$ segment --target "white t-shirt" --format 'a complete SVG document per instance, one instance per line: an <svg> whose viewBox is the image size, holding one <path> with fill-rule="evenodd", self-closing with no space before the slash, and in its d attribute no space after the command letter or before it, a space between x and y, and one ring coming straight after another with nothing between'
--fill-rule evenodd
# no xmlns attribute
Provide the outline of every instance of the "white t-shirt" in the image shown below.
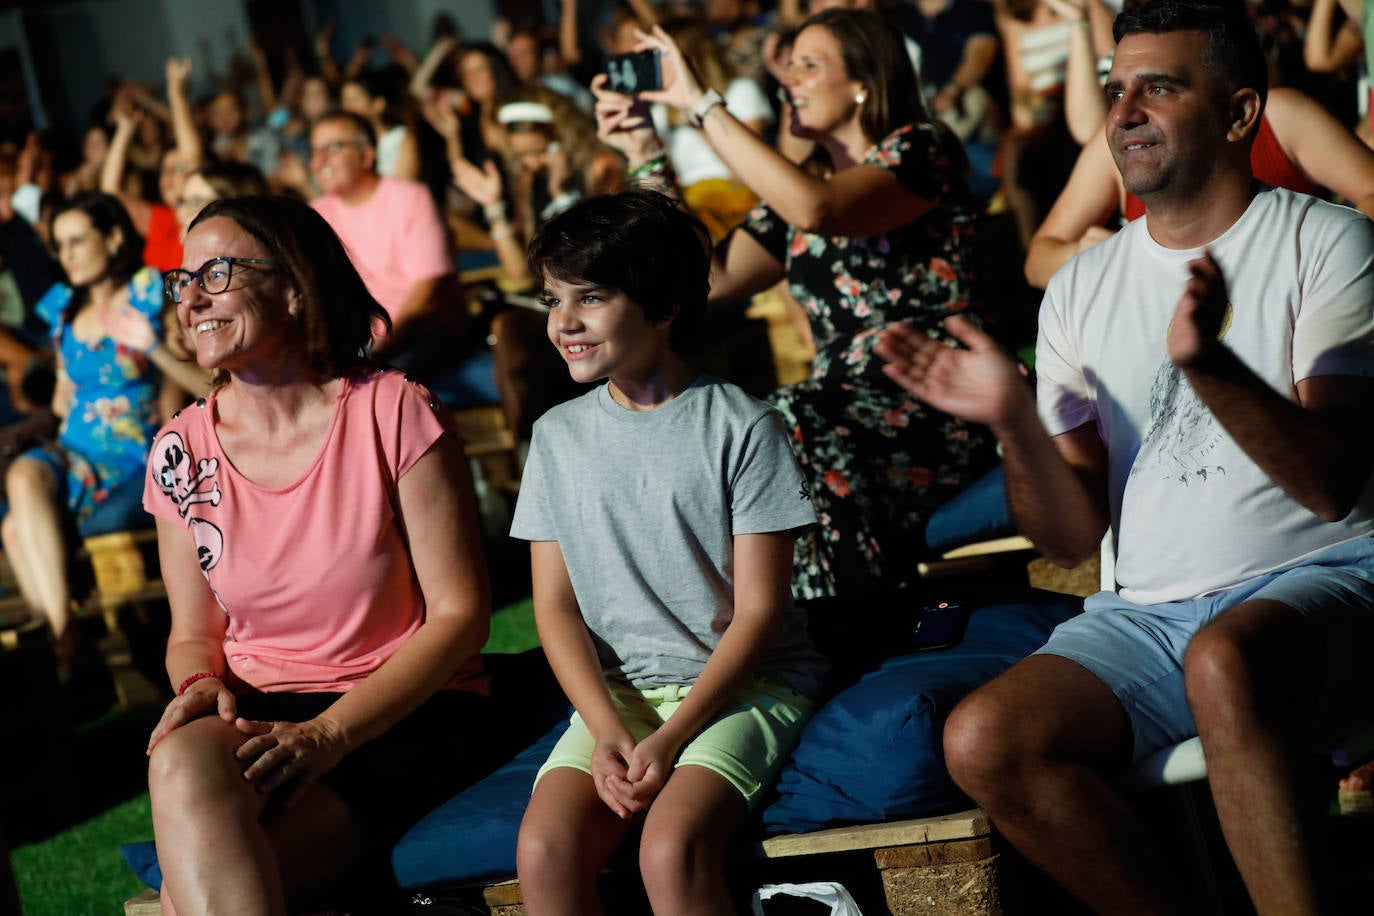
<svg viewBox="0 0 1374 916"><path fill-rule="evenodd" d="M688 187L701 181L714 178L733 179L733 173L719 158L701 132L687 124L670 126L666 107L661 104L653 105L652 113L658 134L667 140L669 157L683 187ZM764 92L755 80L742 77L732 81L724 94L728 111L740 121L761 121L770 123L776 118Z"/></svg>
<svg viewBox="0 0 1374 916"><path fill-rule="evenodd" d="M404 141L408 131L404 125L395 125L380 135L377 140L376 149L376 170L378 174L387 177L394 176Z"/></svg>
<svg viewBox="0 0 1374 916"><path fill-rule="evenodd" d="M1148 235L1148 216L1073 259L1051 279L1041 310L1036 364L1040 414L1052 436L1093 421L1108 450L1110 508L1116 558L1116 580L1123 598L1145 604L1184 599L1226 588L1340 542L1374 531L1374 484L1367 485L1354 511L1340 522L1324 523L1280 489L1234 442L1167 357L1166 332L1188 277L1186 264L1204 249L1170 250ZM1367 376L1374 372L1374 224L1358 212L1286 190L1265 188L1237 222L1209 245L1225 276L1232 308L1222 332L1225 344L1268 385L1294 400L1298 380L1317 375Z"/></svg>

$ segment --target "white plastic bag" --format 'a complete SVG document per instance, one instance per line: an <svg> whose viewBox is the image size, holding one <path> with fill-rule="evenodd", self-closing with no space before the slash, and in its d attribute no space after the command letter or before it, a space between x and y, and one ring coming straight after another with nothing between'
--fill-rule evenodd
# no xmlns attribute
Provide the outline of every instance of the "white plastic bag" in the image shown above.
<svg viewBox="0 0 1374 916"><path fill-rule="evenodd" d="M831 906L831 916L862 916L861 911L850 894L842 885L832 882L814 882L803 884L790 884L768 885L757 890L752 899L752 911L755 916L765 916L762 906L762 902L776 896L787 896L813 900Z"/></svg>

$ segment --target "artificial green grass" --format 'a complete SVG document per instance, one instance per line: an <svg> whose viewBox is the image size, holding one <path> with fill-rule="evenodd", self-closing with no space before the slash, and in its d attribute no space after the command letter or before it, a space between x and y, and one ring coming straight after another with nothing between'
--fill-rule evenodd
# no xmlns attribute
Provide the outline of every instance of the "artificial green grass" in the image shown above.
<svg viewBox="0 0 1374 916"><path fill-rule="evenodd" d="M145 887L125 864L119 852L119 844L152 838L149 798L146 792L44 842L22 847L11 854L25 916L110 916L121 911L123 901L141 892Z"/></svg>
<svg viewBox="0 0 1374 916"><path fill-rule="evenodd" d="M146 792L46 840L13 850L12 861L25 916L107 916L121 912L123 901L143 891L143 885L128 868L119 853L119 845L153 838L148 796ZM533 621L532 599L524 598L493 613L491 636L484 651L492 653L517 653L539 645Z"/></svg>

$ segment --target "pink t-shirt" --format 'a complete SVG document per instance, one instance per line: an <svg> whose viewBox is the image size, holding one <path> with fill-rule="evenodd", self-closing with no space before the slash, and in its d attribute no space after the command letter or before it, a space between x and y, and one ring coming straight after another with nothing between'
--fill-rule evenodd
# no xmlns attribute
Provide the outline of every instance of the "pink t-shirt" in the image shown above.
<svg viewBox="0 0 1374 916"><path fill-rule="evenodd" d="M343 380L325 443L313 465L296 483L278 490L265 489L242 476L223 455L214 426L215 394L180 412L160 432L149 458L143 505L156 517L188 526L197 545L201 568L228 619L224 648L230 671L247 685L266 692L346 691L377 669L422 623L426 609L399 514L398 481L443 434L455 435L450 417L425 387L390 369ZM487 687L479 658L471 658L446 686L485 693Z"/></svg>
<svg viewBox="0 0 1374 916"><path fill-rule="evenodd" d="M336 194L316 198L312 205L338 234L370 292L395 320L417 282L445 275L453 271L440 215L426 187L415 181L383 177L373 195L365 202L356 206L347 204Z"/></svg>

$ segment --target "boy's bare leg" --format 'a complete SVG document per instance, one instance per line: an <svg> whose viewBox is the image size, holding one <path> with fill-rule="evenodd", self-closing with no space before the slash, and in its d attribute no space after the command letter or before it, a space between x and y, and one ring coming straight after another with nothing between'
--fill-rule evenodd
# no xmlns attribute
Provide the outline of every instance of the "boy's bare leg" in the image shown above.
<svg viewBox="0 0 1374 916"><path fill-rule="evenodd" d="M639 853L641 876L655 916L715 916L736 912L724 878L724 859L727 846L746 813L745 800L737 789L717 773L703 767L688 765L678 767L651 805L645 823Z"/></svg>
<svg viewBox="0 0 1374 916"><path fill-rule="evenodd" d="M552 914L603 914L595 878L638 819L621 820L597 795L590 774L562 766L550 771L539 780L520 826L517 851L517 868L525 910L531 916L548 916Z"/></svg>
<svg viewBox="0 0 1374 916"><path fill-rule="evenodd" d="M944 734L945 758L953 779L983 808L999 831L1029 860L1096 911L1117 914L1180 914L1190 909L1181 892L1167 881L1168 872L1134 813L1102 774L1120 770L1129 760L1133 734L1123 707L1105 684L1078 663L1054 655L1035 655L1021 662L965 699L950 716Z"/></svg>
<svg viewBox="0 0 1374 916"><path fill-rule="evenodd" d="M1297 756L1301 752L1306 722L1324 681L1325 643L1316 625L1287 605L1267 600L1252 600L1228 610L1198 633L1185 654L1185 683L1205 751L1212 794L1227 843L1258 913L1298 915L1321 912L1310 834L1297 795Z"/></svg>

